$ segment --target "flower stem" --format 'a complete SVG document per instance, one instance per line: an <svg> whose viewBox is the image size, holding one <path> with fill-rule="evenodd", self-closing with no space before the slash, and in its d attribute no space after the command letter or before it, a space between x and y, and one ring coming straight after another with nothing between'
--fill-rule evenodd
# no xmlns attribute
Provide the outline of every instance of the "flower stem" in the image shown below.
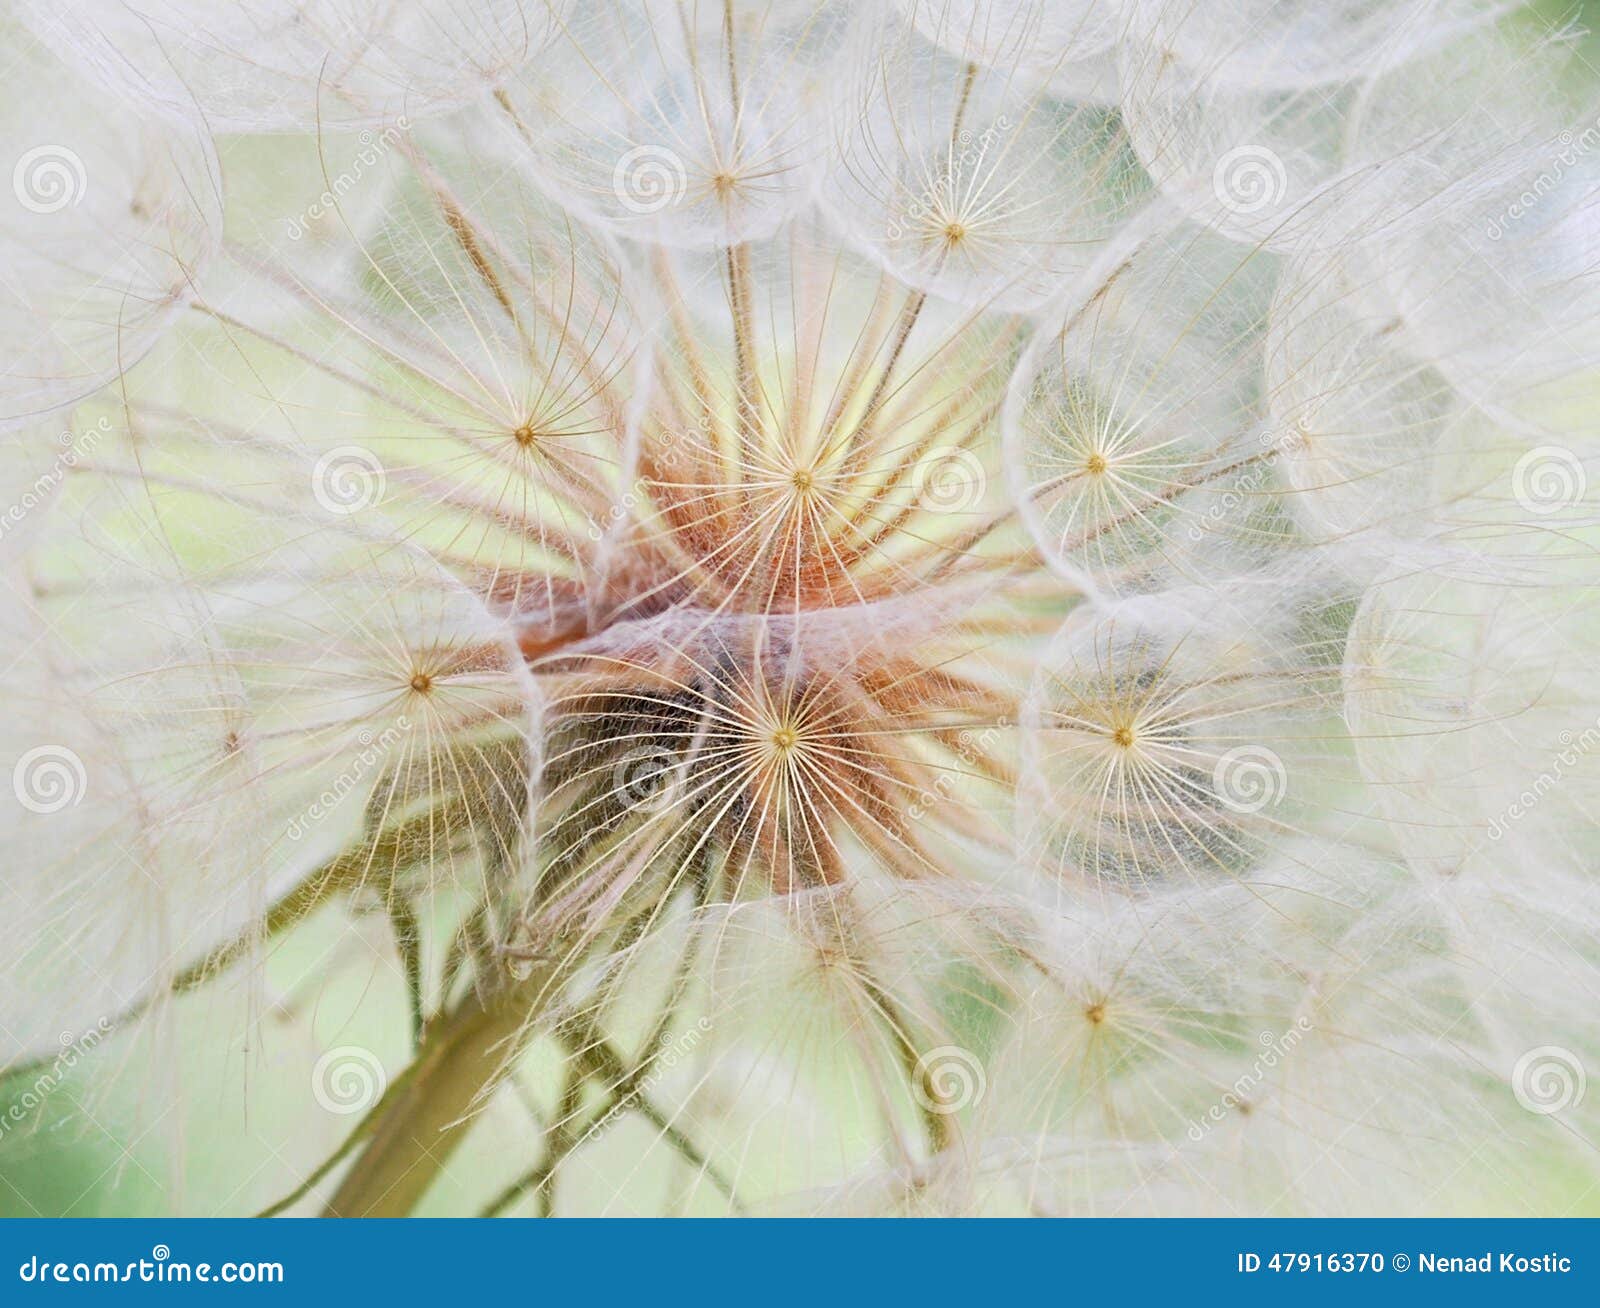
<svg viewBox="0 0 1600 1308"><path fill-rule="evenodd" d="M472 1112L515 1059L534 1030L534 1022L550 993L558 964L554 960L522 979L487 993L469 992L455 1008L429 1024L411 1069L394 1083L372 1111L370 1141L347 1173L323 1212L326 1217L388 1217L409 1215L448 1163L472 1124Z"/></svg>

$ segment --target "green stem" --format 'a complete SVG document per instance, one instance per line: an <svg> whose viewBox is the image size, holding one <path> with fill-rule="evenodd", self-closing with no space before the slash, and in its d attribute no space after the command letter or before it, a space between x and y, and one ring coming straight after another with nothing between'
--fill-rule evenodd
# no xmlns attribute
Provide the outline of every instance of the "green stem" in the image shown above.
<svg viewBox="0 0 1600 1308"><path fill-rule="evenodd" d="M404 1078L394 1083L372 1111L370 1140L326 1206L326 1217L386 1217L407 1215L414 1209L465 1138L474 1108L516 1058L532 1034L534 1020L553 989L557 963L536 969L527 979L505 985L489 993L469 992L453 1010L428 1025L412 1067Z"/></svg>

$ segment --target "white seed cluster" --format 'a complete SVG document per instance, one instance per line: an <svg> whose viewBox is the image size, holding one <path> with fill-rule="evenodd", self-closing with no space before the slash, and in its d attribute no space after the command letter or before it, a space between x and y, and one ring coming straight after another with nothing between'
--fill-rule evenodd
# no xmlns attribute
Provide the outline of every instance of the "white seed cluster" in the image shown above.
<svg viewBox="0 0 1600 1308"><path fill-rule="evenodd" d="M260 1023L270 959L308 960L278 1007L297 1023L303 994L359 992L352 1033L290 1060L281 1082L321 1124L239 1164L262 1207L314 1168L341 1115L381 1110L402 1069L372 1032L408 1004L416 1032L539 977L526 1022L471 1134L490 1211L1394 1214L1563 1211L1549 1176L1593 1185L1600 1128L1585 1076L1600 1069L1600 617L1600 79L1580 38L1510 0L91 0L65 6L20 0L1 15L0 170L0 766L10 869L0 881L0 1065L35 1067L96 1022L166 1040L170 1005L207 987L217 1068L247 1089L231 1041ZM324 1074L355 1049L360 1094Z"/></svg>

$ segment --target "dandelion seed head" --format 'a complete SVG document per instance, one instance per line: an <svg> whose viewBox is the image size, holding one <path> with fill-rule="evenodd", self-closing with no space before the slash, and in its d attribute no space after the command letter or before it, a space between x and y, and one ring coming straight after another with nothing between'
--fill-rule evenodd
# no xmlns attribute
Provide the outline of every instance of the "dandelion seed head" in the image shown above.
<svg viewBox="0 0 1600 1308"><path fill-rule="evenodd" d="M0 238L19 273L1 310L1 668L19 869L0 889L8 1063L104 1012L158 1068L249 1035L251 1088L280 1074L259 1052L357 994L352 1024L401 1010L433 1076L377 1100L325 1202L373 1214L448 1202L436 1168L489 1212L1031 1214L1431 1212L1538 1203L1553 1151L1581 1138L1583 1105L1548 1108L1540 1050L1591 1060L1597 908L1588 889L1598 736L1587 611L1595 538L1593 170L1582 107L1557 84L1570 41L1529 31L1492 0L1284 3L632 0L603 7L496 0L323 7L94 1L47 31L15 76L59 115L65 155L27 155ZM241 1191L320 1174L314 1130ZM212 131L229 140L226 242ZM1493 1180L1463 1180L1458 1137Z"/></svg>

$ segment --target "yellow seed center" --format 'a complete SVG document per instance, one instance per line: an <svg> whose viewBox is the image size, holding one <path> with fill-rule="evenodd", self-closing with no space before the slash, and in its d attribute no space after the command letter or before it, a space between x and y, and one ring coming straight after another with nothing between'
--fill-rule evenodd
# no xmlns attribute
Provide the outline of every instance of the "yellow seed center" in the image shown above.
<svg viewBox="0 0 1600 1308"><path fill-rule="evenodd" d="M1085 465L1088 472L1093 475L1100 475L1106 472L1109 465L1105 456L1097 451L1089 454Z"/></svg>
<svg viewBox="0 0 1600 1308"><path fill-rule="evenodd" d="M517 428L514 433L514 439L519 446L525 448L532 446L536 439L536 432L530 424L525 423Z"/></svg>
<svg viewBox="0 0 1600 1308"><path fill-rule="evenodd" d="M433 683L432 679L428 674L419 671L412 676L409 683L411 689L415 692L421 694L427 693L432 687Z"/></svg>
<svg viewBox="0 0 1600 1308"><path fill-rule="evenodd" d="M1134 741L1134 733L1130 726L1119 726L1113 731L1112 736L1114 743L1118 746L1125 749L1131 747Z"/></svg>
<svg viewBox="0 0 1600 1308"><path fill-rule="evenodd" d="M798 742L798 734L792 727L784 726L773 732L772 739L774 745L780 753L788 753Z"/></svg>

